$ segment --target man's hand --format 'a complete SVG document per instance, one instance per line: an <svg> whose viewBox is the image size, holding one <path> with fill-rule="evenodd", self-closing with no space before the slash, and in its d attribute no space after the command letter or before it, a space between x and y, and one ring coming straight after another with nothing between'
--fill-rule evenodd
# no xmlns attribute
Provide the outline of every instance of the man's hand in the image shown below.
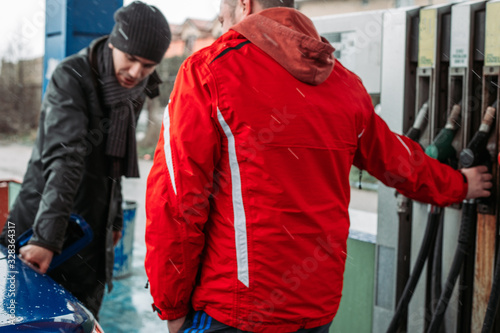
<svg viewBox="0 0 500 333"><path fill-rule="evenodd" d="M173 320L168 320L167 322L168 328L170 333L178 333L183 324L184 324L186 318L184 315L184 317Z"/></svg>
<svg viewBox="0 0 500 333"><path fill-rule="evenodd" d="M120 239L121 239L122 235L122 231L113 231L113 246L116 246Z"/></svg>
<svg viewBox="0 0 500 333"><path fill-rule="evenodd" d="M472 199L482 197L487 197L491 195L489 190L493 187L492 180L492 174L488 172L487 166L478 166L471 168L461 169L461 172L466 176L468 184L468 190L467 194L466 199Z"/></svg>
<svg viewBox="0 0 500 333"><path fill-rule="evenodd" d="M40 246L34 245L27 245L20 248L20 253L19 257L25 262L29 265L34 266L40 273L45 274L47 271L54 255L53 251L47 249Z"/></svg>

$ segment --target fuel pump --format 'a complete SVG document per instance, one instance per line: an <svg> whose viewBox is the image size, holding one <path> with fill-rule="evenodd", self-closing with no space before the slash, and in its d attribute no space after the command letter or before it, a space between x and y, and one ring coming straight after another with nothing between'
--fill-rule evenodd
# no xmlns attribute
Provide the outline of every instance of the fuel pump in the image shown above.
<svg viewBox="0 0 500 333"><path fill-rule="evenodd" d="M416 109L427 103L429 107L429 125L420 138L420 143L425 149L432 144L439 145L435 140L439 130L444 127L447 119L448 101L446 97L448 89L448 77L450 42L451 5L447 4L425 7L420 10L418 49L418 64L416 82ZM416 268L422 260L421 251L427 251L426 259L425 278L420 280L413 290L412 300L408 307L408 332L420 332L428 326L428 313L432 311L433 303L433 294L440 293L441 274L441 259L442 209L414 202L412 220L421 222L412 224L411 262ZM428 226L424 229L423 220L428 220ZM422 249L421 244L428 248Z"/></svg>
<svg viewBox="0 0 500 333"><path fill-rule="evenodd" d="M423 104L418 113L414 124L406 134L407 137L414 141L418 143L422 134L425 130L427 128L429 107L427 102Z"/></svg>
<svg viewBox="0 0 500 333"><path fill-rule="evenodd" d="M424 133L428 117L429 104L422 103L416 107L416 69L418 65L418 27L420 7L406 7L384 12L383 20L381 82L381 108L380 115L393 131L400 134L404 133L416 140ZM378 217L376 247L375 294L373 312L373 332L384 332L392 318L397 304L402 294L410 274L412 226L412 202L401 195L395 196L392 188L379 183L378 188ZM406 316L402 317L401 327L406 327Z"/></svg>
<svg viewBox="0 0 500 333"><path fill-rule="evenodd" d="M427 332L432 333L438 332L442 324L443 318L461 269L467 255L470 255L471 249L471 231L477 221L476 204L476 200L466 200L463 204L462 218L458 240L458 244L450 271L443 291L441 295L436 309L434 312L431 323ZM470 167L483 164L489 164L491 160L486 148L487 143L491 129L495 119L495 109L491 107L486 110L482 123L478 131L465 149L460 153L460 162L463 167Z"/></svg>
<svg viewBox="0 0 500 333"><path fill-rule="evenodd" d="M409 87L408 83L401 80L403 76L407 79L413 71L408 53L411 47L410 41L401 48L396 49L385 42L388 33L392 43L396 40L393 35L400 35L412 29L408 25L401 27L397 34L389 32L384 22L384 38L382 74L382 111L393 105L384 95L387 90L393 99L401 93L406 102L398 107L404 112L395 115L391 114L387 121L391 129L396 127L392 126L401 114L413 124L413 114L407 106L412 97L414 105L413 110L428 108L428 127L422 131L420 142L428 154L454 167L458 165L457 153L463 150L480 124L483 99L484 34L486 1L469 1L456 4L430 6L418 10L417 34L411 37L417 40L418 65L415 69L415 94L403 94L401 87ZM394 224L393 230L398 230L398 244L402 245L410 236L411 248L406 253L401 245L397 252L410 254L413 271L405 290L401 290L401 296L388 332L421 332L430 329L432 316L440 296L441 271L445 279L453 261L459 233L456 222L461 220L461 203L442 209L412 202L398 195L398 207L399 225ZM440 325L444 332L469 332L471 328L471 312L476 311L473 305L474 257L469 255L460 267L460 287L450 295L448 310L442 314L446 326ZM384 208L391 199L384 187L378 194L385 199L379 201L379 233L377 237L383 238L383 232L388 233L388 228L385 224L388 212L380 210L381 204ZM377 249L377 273L379 277L376 281L377 295L381 294L379 286L387 274L381 275L380 255L384 254L384 262L389 262L386 249L379 245ZM386 325L377 325L387 313L378 308L376 302L374 313L374 332L385 331ZM406 52L406 67L397 67L398 56ZM398 262L398 281L404 271L408 262ZM448 116L459 113L461 117L445 125ZM418 270L424 272L424 277L414 286ZM408 291L413 297L406 307ZM469 246L473 247L475 238L469 238ZM428 217L428 224L424 231L423 222ZM449 293L448 287L443 285L444 292ZM402 131L411 137L411 131ZM396 78L395 71L403 74ZM500 48L500 39L496 43ZM473 229L468 235L474 235ZM500 36L499 29L495 36ZM403 227L410 227L410 232ZM490 106L494 100L489 100Z"/></svg>
<svg viewBox="0 0 500 333"><path fill-rule="evenodd" d="M477 304L481 311L476 314L478 321L482 321L482 332L491 332L497 315L499 292L500 266L498 251L499 247L498 226L499 212L497 208L498 202L499 174L499 167L497 163L492 169L494 180L492 194L487 200L478 203L478 247L476 251L476 263L478 267L476 271L477 279L477 287L475 284L475 296L477 295ZM498 161L498 137L500 121L498 115L498 103L500 96L499 80L500 72L500 1L489 1L486 6L485 45L485 55L483 75L483 109L492 108L497 109L497 125L488 142L486 148L493 161ZM487 308L484 299L488 294L489 298ZM493 271L493 263L496 253L496 260L495 271Z"/></svg>
<svg viewBox="0 0 500 333"><path fill-rule="evenodd" d="M484 36L485 14L485 2L469 1L452 6L450 54L450 67L448 73L448 92L447 97L449 109L461 105L462 122L459 124L460 128L451 144L456 152L460 152L464 149L481 122L482 98L482 74L484 62ZM459 286L450 297L450 305L445 317L446 331L459 333L464 332L469 332L472 326L474 271L474 255L467 255L461 267ZM443 248L447 250L443 251L443 277L446 279L452 267L459 236L459 229L457 225L463 218L462 205L453 205L445 208L443 224ZM473 253L475 247L476 229L475 223L471 228L469 235L470 248ZM457 159L450 164L457 168ZM435 301L442 295L438 294Z"/></svg>
<svg viewBox="0 0 500 333"><path fill-rule="evenodd" d="M464 168L482 164L489 166L491 171L491 159L496 153L496 132L492 135L492 129L496 128L495 119L496 106L491 107L493 100L498 98L498 93L491 97L483 91L490 92L492 86L485 77L486 69L482 71L481 64L484 59L484 34L481 28L485 26L485 18L484 3L467 3L454 7L453 20L458 23L453 25L452 46L451 50L452 66L450 70L450 99L464 99L465 109L463 127L463 145L470 137L471 129L476 125L479 118L478 105L483 104L480 110L485 110L482 117L482 121L478 131L460 154L460 163ZM463 202L462 215L458 243L444 289L434 312L428 332L433 333L439 331L456 282L461 272L459 312L457 318L457 331L474 332L479 332L480 328L479 319L485 306L483 297L485 286L480 280L488 279L481 264L474 265L474 244L477 243L475 263L483 263L484 253L492 249L482 249L484 233L477 222L495 220L494 213L494 208L490 201L476 200ZM477 240L475 234L476 223L478 225ZM476 78L483 76L482 83ZM498 77L489 79L498 82ZM474 295L472 292L474 284ZM482 89L483 93L478 94Z"/></svg>
<svg viewBox="0 0 500 333"><path fill-rule="evenodd" d="M401 298L397 306L395 314L386 333L395 333L400 326L401 319L406 313L408 304L412 296L423 269L425 263L428 259L431 251L434 247L442 213L442 208L430 205L427 225L420 250L411 275L406 285ZM446 125L441 131L432 144L427 147L426 152L428 155L441 161L444 161L451 158L455 151L451 144L459 126L460 120L460 105L455 105L451 112ZM428 108L424 108L419 112L416 123L406 135L417 143L419 136L415 135L420 133L422 126L419 119L427 114L422 113Z"/></svg>
<svg viewBox="0 0 500 333"><path fill-rule="evenodd" d="M492 299L490 293L494 294L492 287L495 283L494 277L495 257L498 261L498 208L498 196L497 192L498 186L498 164L494 164L492 171L494 183L490 198L478 202L477 231L474 276L474 300L472 312L473 321L472 330L478 332L482 329L486 331L491 328L494 317L488 304L488 298ZM495 102L500 98L499 88L500 62L500 10L500 1L490 1L486 4L484 40L484 66L482 70L482 110L484 111L489 107L493 107ZM496 125L491 134L486 147L492 162L496 162L497 158L498 146L499 118L497 113Z"/></svg>
<svg viewBox="0 0 500 333"><path fill-rule="evenodd" d="M446 121L446 114L442 111L447 109L446 93L448 84L447 78L449 58L442 55L449 55L450 45L451 5L437 5L423 8L420 12L418 61L417 76L417 108L419 109L424 103L428 103L430 112L429 115L429 125L428 130L422 136L420 142L425 148L432 142L438 130L443 127Z"/></svg>
<svg viewBox="0 0 500 333"><path fill-rule="evenodd" d="M451 112L447 122L445 126L436 137L433 143L427 147L425 151L427 155L438 160L443 163L454 166L456 158L456 151L453 146L452 143L459 127L460 127L461 111L461 103L453 105Z"/></svg>

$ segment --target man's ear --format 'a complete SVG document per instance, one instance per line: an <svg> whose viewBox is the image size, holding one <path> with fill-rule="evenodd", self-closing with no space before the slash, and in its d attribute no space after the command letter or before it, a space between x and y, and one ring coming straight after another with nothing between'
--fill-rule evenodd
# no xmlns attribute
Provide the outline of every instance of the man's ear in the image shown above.
<svg viewBox="0 0 500 333"><path fill-rule="evenodd" d="M253 13L254 12L253 8L254 6L253 1L255 0L238 0L240 7L242 11L242 17L244 18Z"/></svg>
<svg viewBox="0 0 500 333"><path fill-rule="evenodd" d="M110 49L114 49L114 47L112 43L108 43L108 46Z"/></svg>

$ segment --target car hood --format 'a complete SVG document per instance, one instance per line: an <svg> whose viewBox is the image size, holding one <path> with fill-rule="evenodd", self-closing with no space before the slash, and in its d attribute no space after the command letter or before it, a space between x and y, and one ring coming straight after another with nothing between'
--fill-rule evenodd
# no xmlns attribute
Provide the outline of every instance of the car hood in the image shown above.
<svg viewBox="0 0 500 333"><path fill-rule="evenodd" d="M0 326L3 332L8 332L7 327L11 327L12 331L22 329L29 329L41 332L91 332L94 324L94 319L91 313L72 295L49 277L38 273L26 265L16 256L10 255L5 247L0 246L0 300L2 305L0 309Z"/></svg>

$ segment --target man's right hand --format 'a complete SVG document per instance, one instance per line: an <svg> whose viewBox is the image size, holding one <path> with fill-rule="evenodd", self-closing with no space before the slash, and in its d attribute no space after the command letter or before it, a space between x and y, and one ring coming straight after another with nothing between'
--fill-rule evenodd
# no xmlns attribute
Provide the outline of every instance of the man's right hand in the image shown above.
<svg viewBox="0 0 500 333"><path fill-rule="evenodd" d="M40 246L34 245L27 245L20 248L20 256L19 254L20 259L30 265L34 266L40 273L45 274L47 271L54 255L53 251L47 249Z"/></svg>
<svg viewBox="0 0 500 333"><path fill-rule="evenodd" d="M492 174L488 172L488 168L485 166L477 166L477 167L461 169L461 172L466 176L468 185L468 190L467 194L466 199L472 199L482 197L488 197L491 195L490 190L493 186L492 181Z"/></svg>

